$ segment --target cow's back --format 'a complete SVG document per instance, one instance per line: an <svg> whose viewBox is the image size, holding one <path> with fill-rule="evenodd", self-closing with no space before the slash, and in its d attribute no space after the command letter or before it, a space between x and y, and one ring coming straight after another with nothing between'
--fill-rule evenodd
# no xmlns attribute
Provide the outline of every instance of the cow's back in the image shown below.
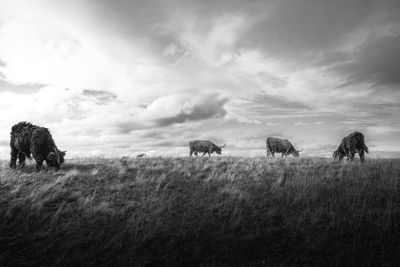
<svg viewBox="0 0 400 267"><path fill-rule="evenodd" d="M354 132L346 137L348 139L346 140L348 148L353 149L361 150L362 149L368 151L368 149L365 145L364 140L364 136L362 133L358 132Z"/></svg>
<svg viewBox="0 0 400 267"><path fill-rule="evenodd" d="M267 140L267 147L268 147L270 151L274 152L278 152L278 153L282 152L286 152L286 150L288 145L288 141L283 139L272 137L268 137Z"/></svg>
<svg viewBox="0 0 400 267"><path fill-rule="evenodd" d="M210 141L204 140L197 140L189 142L190 149L194 151L202 152L209 151L211 148L212 150L212 143Z"/></svg>
<svg viewBox="0 0 400 267"><path fill-rule="evenodd" d="M55 146L55 144L50 133L47 128L42 127L38 127L32 131L31 140L31 144L34 146L42 148L42 150L47 150L42 152L46 153L52 151Z"/></svg>
<svg viewBox="0 0 400 267"><path fill-rule="evenodd" d="M14 125L11 129L10 137L11 137L10 143L19 151L23 152L24 154L29 155L30 153L31 140L32 131L38 127L36 126L26 122L21 122L19 123Z"/></svg>

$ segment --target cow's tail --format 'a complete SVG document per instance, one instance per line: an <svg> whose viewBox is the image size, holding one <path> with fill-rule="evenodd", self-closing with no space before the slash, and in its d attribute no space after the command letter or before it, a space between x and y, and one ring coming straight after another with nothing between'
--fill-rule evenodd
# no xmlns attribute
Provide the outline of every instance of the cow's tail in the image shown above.
<svg viewBox="0 0 400 267"><path fill-rule="evenodd" d="M271 149L268 139L266 141L267 157L270 155L271 155Z"/></svg>
<svg viewBox="0 0 400 267"><path fill-rule="evenodd" d="M361 134L361 141L363 150L367 153L369 153L368 147L365 145L364 137L365 136Z"/></svg>
<svg viewBox="0 0 400 267"><path fill-rule="evenodd" d="M190 149L189 154L191 158L194 151L193 146L193 141L190 141L189 144L189 151Z"/></svg>
<svg viewBox="0 0 400 267"><path fill-rule="evenodd" d="M368 148L365 144L364 142L363 144L363 148L365 152L369 153Z"/></svg>

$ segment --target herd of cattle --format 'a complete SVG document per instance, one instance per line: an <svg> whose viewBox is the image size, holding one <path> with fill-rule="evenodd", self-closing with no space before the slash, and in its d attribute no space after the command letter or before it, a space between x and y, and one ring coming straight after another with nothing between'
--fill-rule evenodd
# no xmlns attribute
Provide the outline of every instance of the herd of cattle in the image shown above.
<svg viewBox="0 0 400 267"><path fill-rule="evenodd" d="M343 138L341 143L337 149L333 154L333 158L341 161L346 155L348 160L354 161L355 153L358 153L361 161L363 162L365 159L364 152L369 153L368 148L365 144L364 139L364 135L359 132L355 132ZM271 156L275 158L275 153L281 153L283 158L283 156L292 155L295 157L299 157L299 152L304 150L298 150L293 146L289 140L272 137L268 137L266 140L267 157ZM197 156L197 152L203 152L203 157L207 152L210 157L211 153L215 152L220 155L221 153L221 148L226 146L219 146L210 141L206 140L197 140L189 142L190 154L191 157L193 153Z"/></svg>
<svg viewBox="0 0 400 267"><path fill-rule="evenodd" d="M26 158L32 160L31 155L36 162L36 171L40 171L45 160L48 166L53 167L58 170L64 161L66 151L60 151L55 144L50 132L47 128L34 125L28 122L20 122L12 127L10 135L11 158L10 163L10 168L16 168L16 163L18 158L18 167L24 167ZM364 141L364 135L359 132L355 132L343 138L341 143L337 149L333 154L333 158L341 160L346 156L348 160L353 161L356 152L358 153L361 161L365 160L364 152L369 153ZM274 157L276 153L281 153L282 156L292 155L297 158L302 150L298 150L293 146L289 140L272 137L268 137L266 141L267 157L271 156ZM225 145L219 146L208 140L197 140L189 142L190 154L191 158L193 154L197 157L199 152L210 156L214 152L220 155ZM136 157L147 157L147 154L141 154Z"/></svg>

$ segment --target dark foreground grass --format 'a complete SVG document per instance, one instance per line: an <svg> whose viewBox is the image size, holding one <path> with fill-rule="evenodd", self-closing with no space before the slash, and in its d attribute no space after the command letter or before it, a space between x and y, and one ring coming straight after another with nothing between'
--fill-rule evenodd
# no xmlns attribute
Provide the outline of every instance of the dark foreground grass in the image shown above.
<svg viewBox="0 0 400 267"><path fill-rule="evenodd" d="M365 163L340 163L318 159L302 159L276 160L236 158L167 159L140 159L108 160L103 159L71 160L58 172L47 170L35 174L33 164L22 170L11 171L5 161L1 162L0 185L0 265L53 266L101 265L122 266L233 266L317 265L322 266L400 266L400 160L371 160Z"/></svg>

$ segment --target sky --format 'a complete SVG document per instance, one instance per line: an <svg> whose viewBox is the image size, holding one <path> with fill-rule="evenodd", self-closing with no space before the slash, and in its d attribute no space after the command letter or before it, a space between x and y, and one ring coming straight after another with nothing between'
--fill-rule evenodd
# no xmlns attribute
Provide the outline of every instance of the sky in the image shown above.
<svg viewBox="0 0 400 267"><path fill-rule="evenodd" d="M265 156L265 141L268 136L289 139L297 149L304 149L301 156L330 156L343 137L354 131L363 132L372 157L400 156L400 2L396 0L369 1L365 0L334 0L330 1L310 0L168 0L133 1L129 0L74 0L62 1L40 0L0 0L0 158L9 158L9 135L12 125L24 120L49 128L59 149L68 151L66 158L100 156L112 157L133 156L143 152L149 155L188 156L188 141L199 139L212 140L218 145L226 144L222 155Z"/></svg>

